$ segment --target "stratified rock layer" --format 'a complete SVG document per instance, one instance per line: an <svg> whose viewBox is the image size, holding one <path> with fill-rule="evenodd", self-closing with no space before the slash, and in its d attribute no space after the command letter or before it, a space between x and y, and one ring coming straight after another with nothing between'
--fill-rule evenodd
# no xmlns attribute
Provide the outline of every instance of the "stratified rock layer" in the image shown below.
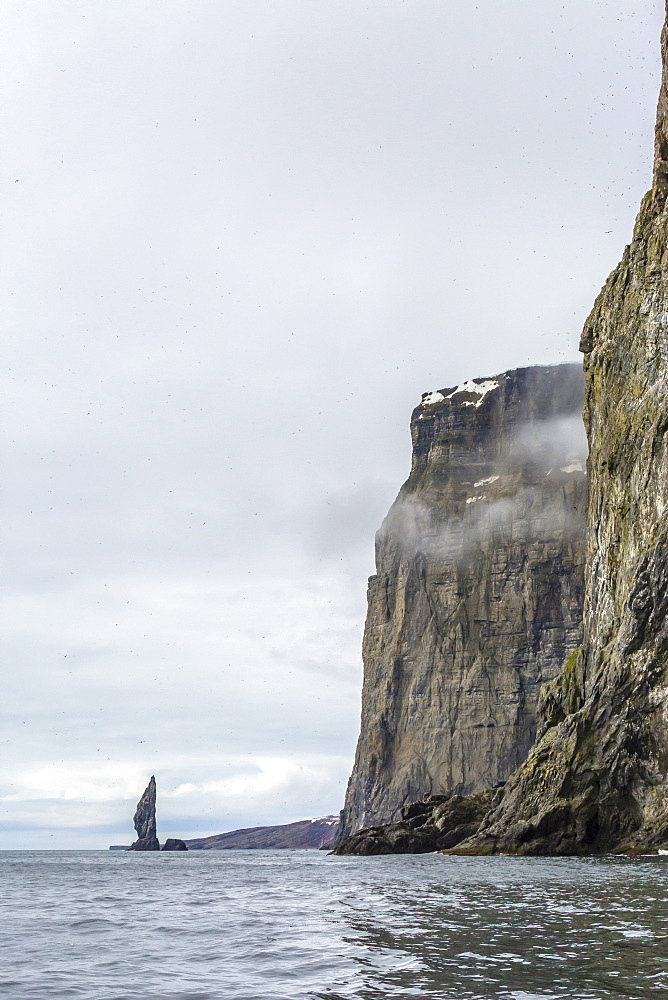
<svg viewBox="0 0 668 1000"><path fill-rule="evenodd" d="M155 777L151 776L149 783L137 805L133 820L138 839L132 845L128 850L137 851L159 851L160 847L156 832L156 784Z"/></svg>
<svg viewBox="0 0 668 1000"><path fill-rule="evenodd" d="M526 756L535 737L539 687L557 674L568 654L579 644L583 593L585 478L586 441L582 424L583 376L578 364L519 369L426 395L412 415L413 460L411 473L376 537L376 575L369 580L367 618L363 645L364 671L361 732L337 840L361 829L398 820L402 806L429 794L478 793L505 780Z"/></svg>
<svg viewBox="0 0 668 1000"><path fill-rule="evenodd" d="M664 28L662 43L664 69L657 121L654 184L641 206L631 244L604 287L585 326L580 349L585 353L586 393L585 419L590 443L590 489L583 648L545 694L539 741L524 765L509 782L503 802L488 815L479 834L462 848L471 853L507 851L531 855L650 850L668 843L668 377L668 67L668 28Z"/></svg>

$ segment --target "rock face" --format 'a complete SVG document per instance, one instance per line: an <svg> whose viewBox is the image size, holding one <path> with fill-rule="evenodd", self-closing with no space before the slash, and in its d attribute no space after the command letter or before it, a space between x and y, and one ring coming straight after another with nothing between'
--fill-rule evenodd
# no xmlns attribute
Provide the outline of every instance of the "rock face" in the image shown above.
<svg viewBox="0 0 668 1000"><path fill-rule="evenodd" d="M190 850L266 849L321 849L329 847L333 842L338 823L337 817L327 816L321 818L274 826L241 829L205 838L188 840L187 845Z"/></svg>
<svg viewBox="0 0 668 1000"><path fill-rule="evenodd" d="M336 855L361 855L418 854L450 849L475 833L488 810L495 795L493 789L473 796L429 796L402 809L399 823L363 829L343 841L331 852Z"/></svg>
<svg viewBox="0 0 668 1000"><path fill-rule="evenodd" d="M664 27L662 42L664 66L657 122L653 187L642 203L631 244L605 285L584 328L581 347L585 355L586 389L585 417L590 447L590 493L587 538L587 564L583 646L544 696L539 741L526 762L508 784L504 800L488 815L478 836L462 847L472 853L506 851L524 854L576 854L610 851L646 851L668 843L668 480L668 100L668 27Z"/></svg>
<svg viewBox="0 0 668 1000"><path fill-rule="evenodd" d="M151 776L149 783L137 805L133 821L138 838L129 849L135 851L159 851L160 847L156 832L156 784L155 777Z"/></svg>
<svg viewBox="0 0 668 1000"><path fill-rule="evenodd" d="M363 647L364 668L361 731L337 841L365 827L383 825L398 819L403 806L424 796L479 793L504 781L525 758L535 738L539 689L558 673L567 655L579 645L583 588L586 441L582 424L583 376L578 364L520 369L425 395L412 416L413 461L411 473L376 537L376 574L369 580L367 617Z"/></svg>

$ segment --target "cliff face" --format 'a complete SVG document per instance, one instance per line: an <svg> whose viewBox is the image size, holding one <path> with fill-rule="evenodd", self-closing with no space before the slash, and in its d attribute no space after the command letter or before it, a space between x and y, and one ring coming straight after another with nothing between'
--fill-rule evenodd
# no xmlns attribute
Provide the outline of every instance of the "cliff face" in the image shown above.
<svg viewBox="0 0 668 1000"><path fill-rule="evenodd" d="M369 580L368 610L363 647L364 669L361 732L337 839L363 828L395 821L404 805L429 794L473 793L503 782L526 756L535 737L539 687L559 671L567 654L579 645L583 588L586 441L582 426L583 376L578 365L525 368L425 395L412 416L413 461L411 473L376 537L376 575Z"/></svg>
<svg viewBox="0 0 668 1000"><path fill-rule="evenodd" d="M590 501L587 530L587 568L583 647L544 696L540 740L467 850L479 852L578 853L650 849L668 843L668 393L668 87L668 28L664 28L662 43L664 70L657 121L654 185L643 201L632 241L599 296L584 329L581 348L585 354L586 390L585 418L590 446Z"/></svg>

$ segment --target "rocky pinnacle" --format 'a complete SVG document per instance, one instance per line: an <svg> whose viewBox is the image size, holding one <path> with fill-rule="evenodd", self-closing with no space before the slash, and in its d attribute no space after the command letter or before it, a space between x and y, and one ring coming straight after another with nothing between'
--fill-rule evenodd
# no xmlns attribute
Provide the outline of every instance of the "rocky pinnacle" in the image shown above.
<svg viewBox="0 0 668 1000"><path fill-rule="evenodd" d="M160 851L160 845L156 833L156 784L155 777L151 776L149 783L137 805L133 820L138 839L131 845L130 850L137 851Z"/></svg>

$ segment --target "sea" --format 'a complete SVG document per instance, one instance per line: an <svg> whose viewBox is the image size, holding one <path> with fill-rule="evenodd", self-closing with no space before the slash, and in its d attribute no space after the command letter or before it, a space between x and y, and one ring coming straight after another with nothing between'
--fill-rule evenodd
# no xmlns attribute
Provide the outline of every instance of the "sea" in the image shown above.
<svg viewBox="0 0 668 1000"><path fill-rule="evenodd" d="M668 857L560 859L495 857L461 858L433 855L363 858L330 856L319 851L233 851L169 853L0 851L0 997L9 1000L355 1000L434 998L441 1000L596 1000L668 997Z"/></svg>

